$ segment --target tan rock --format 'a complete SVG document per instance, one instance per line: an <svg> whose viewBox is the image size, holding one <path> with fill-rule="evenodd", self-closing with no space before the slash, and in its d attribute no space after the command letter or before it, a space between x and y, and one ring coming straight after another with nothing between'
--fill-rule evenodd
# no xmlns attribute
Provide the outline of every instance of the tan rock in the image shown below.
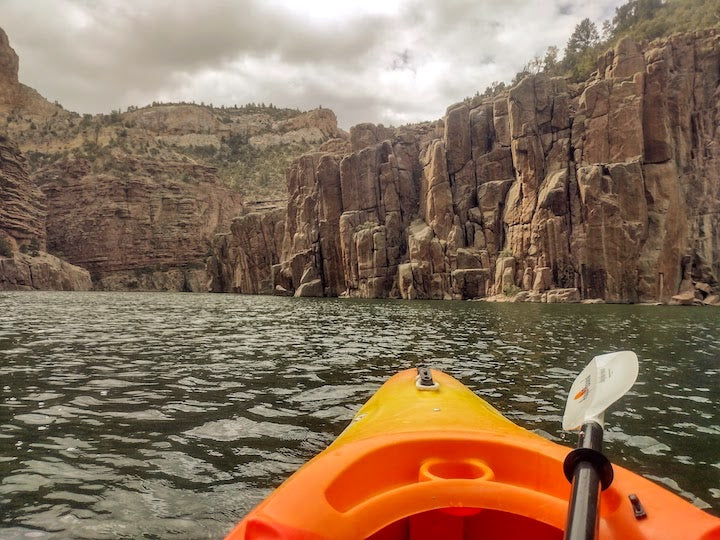
<svg viewBox="0 0 720 540"><path fill-rule="evenodd" d="M277 296L293 296L293 292L289 291L280 285L276 285L274 290L274 294Z"/></svg>
<svg viewBox="0 0 720 540"><path fill-rule="evenodd" d="M365 148L376 144L388 139L392 136L392 131L386 128L382 125L376 125L368 123L363 123L350 128L350 140L352 152L357 152Z"/></svg>
<svg viewBox="0 0 720 540"><path fill-rule="evenodd" d="M508 101L505 95L494 100L493 105L493 125L497 141L501 146L509 147L511 143L510 128L508 106Z"/></svg>
<svg viewBox="0 0 720 540"><path fill-rule="evenodd" d="M401 296L404 299L412 300L417 299L417 291L412 262L399 265L398 270L398 283Z"/></svg>
<svg viewBox="0 0 720 540"><path fill-rule="evenodd" d="M671 305L694 305L696 300L694 291L687 291L676 295L673 295L669 303Z"/></svg>
<svg viewBox="0 0 720 540"><path fill-rule="evenodd" d="M529 267L524 270L522 278L522 288L527 291L531 289L533 284L533 270Z"/></svg>
<svg viewBox="0 0 720 540"><path fill-rule="evenodd" d="M580 302L580 294L578 289L570 288L563 289L552 289L546 292L546 303L576 303Z"/></svg>
<svg viewBox="0 0 720 540"><path fill-rule="evenodd" d="M710 295L712 292L712 288L709 284L700 282L694 284L694 286L696 290L700 291L705 295Z"/></svg>
<svg viewBox="0 0 720 540"><path fill-rule="evenodd" d="M503 292L506 287L514 284L514 278L516 263L515 257L498 257L495 268L495 283L494 290L496 294Z"/></svg>
<svg viewBox="0 0 720 540"><path fill-rule="evenodd" d="M539 267L534 270L534 278L533 282L532 287L533 292L540 293L546 291L551 288L552 284L552 275L551 268L547 267Z"/></svg>
<svg viewBox="0 0 720 540"><path fill-rule="evenodd" d="M447 168L448 174L453 175L457 173L467 165L471 157L471 141L470 118L469 109L464 104L452 108L448 110L446 115L444 139L447 150Z"/></svg>
<svg viewBox="0 0 720 540"><path fill-rule="evenodd" d="M607 79L597 81L587 87L580 98L580 112L585 116L584 137L585 142L582 155L582 161L587 164L621 162L641 159L644 154L643 137L643 97L644 79L640 74L631 79Z"/></svg>
<svg viewBox="0 0 720 540"><path fill-rule="evenodd" d="M18 78L19 60L17 55L10 45L7 34L0 28L0 110L13 108L18 102L20 94L20 84Z"/></svg>
<svg viewBox="0 0 720 540"><path fill-rule="evenodd" d="M476 250L464 248L457 249L457 269L472 269L483 268L482 254Z"/></svg>
<svg viewBox="0 0 720 540"><path fill-rule="evenodd" d="M207 279L206 290L213 292L233 292L251 294L272 294L275 288L272 278L272 266L279 263L279 257L284 226L284 210L278 209L264 213L250 213L234 219L230 228L232 232L217 235L213 241L211 250L212 254L207 264Z"/></svg>
<svg viewBox="0 0 720 540"><path fill-rule="evenodd" d="M454 218L453 198L447 170L447 162L444 142L436 141L431 145L423 158L424 165L423 186L421 193L424 203L421 209L421 214L427 221L437 237L442 240L447 240L453 226Z"/></svg>
<svg viewBox="0 0 720 540"><path fill-rule="evenodd" d="M619 41L614 47L612 65L607 67L606 78L614 78L631 77L637 73L645 72L645 62L643 54L641 53L637 44L632 38L626 36Z"/></svg>
<svg viewBox="0 0 720 540"><path fill-rule="evenodd" d="M92 282L88 271L68 263L54 256L44 252L38 252L37 255L22 254L18 253L12 258L6 258L0 257L0 290L51 290L74 291L89 291L92 287Z"/></svg>
<svg viewBox="0 0 720 540"><path fill-rule="evenodd" d="M301 284L295 292L295 297L320 297L324 296L324 291L321 279L317 279L306 283Z"/></svg>
<svg viewBox="0 0 720 540"><path fill-rule="evenodd" d="M475 268L477 269L460 269L452 272L452 281L453 291L458 299L471 299L485 297L489 278L489 269Z"/></svg>
<svg viewBox="0 0 720 540"><path fill-rule="evenodd" d="M647 206L641 164L635 162L624 164L614 164L608 167L595 166L579 168L578 173L579 195L586 219L585 224L574 233L578 259L584 269L581 275L583 296L604 298L610 301L637 301L638 266L637 261L647 237ZM580 250L580 243L585 247Z"/></svg>

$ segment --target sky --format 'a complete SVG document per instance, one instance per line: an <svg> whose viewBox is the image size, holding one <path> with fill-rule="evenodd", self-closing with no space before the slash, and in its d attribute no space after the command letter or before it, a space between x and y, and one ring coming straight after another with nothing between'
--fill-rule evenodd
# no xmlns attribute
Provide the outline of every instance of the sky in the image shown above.
<svg viewBox="0 0 720 540"><path fill-rule="evenodd" d="M307 110L320 106L334 110L343 129L364 121L397 126L442 117L448 106L483 90L494 81L508 81L535 55L542 56L549 45L563 49L576 24L587 17L600 26L623 0L203 0L0 0L0 24L20 58L20 81L68 109L82 113L103 113L156 102L191 101L224 106L254 102Z"/></svg>

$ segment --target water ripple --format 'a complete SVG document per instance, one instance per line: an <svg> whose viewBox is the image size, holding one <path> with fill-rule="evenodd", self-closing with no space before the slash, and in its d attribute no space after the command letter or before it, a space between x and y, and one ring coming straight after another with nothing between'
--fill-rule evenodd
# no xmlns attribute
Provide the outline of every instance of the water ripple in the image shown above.
<svg viewBox="0 0 720 540"><path fill-rule="evenodd" d="M449 371L515 421L551 439L572 445L574 437L559 430L567 387L591 356L610 350L633 349L641 356L641 375L635 389L608 415L607 450L612 459L652 478L699 505L720 513L717 452L720 445L719 400L714 382L720 373L720 318L714 310L632 306L578 306L264 298L227 295L72 293L0 293L0 505L0 535L9 538L188 538L218 538L280 482L335 438L360 406L388 376L400 369L423 363Z"/></svg>

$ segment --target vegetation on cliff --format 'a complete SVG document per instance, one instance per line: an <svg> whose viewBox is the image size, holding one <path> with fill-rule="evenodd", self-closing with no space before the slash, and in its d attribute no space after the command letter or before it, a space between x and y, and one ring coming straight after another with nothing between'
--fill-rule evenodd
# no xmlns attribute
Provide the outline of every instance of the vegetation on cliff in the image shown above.
<svg viewBox="0 0 720 540"><path fill-rule="evenodd" d="M242 106L226 107L189 103L154 103L146 108L130 107L125 111L115 110L109 114L89 115L66 111L58 105L51 115L31 115L24 111L11 112L4 118L5 130L19 145L27 157L31 174L60 160L79 159L91 161L94 172L126 172L128 158L149 159L157 161L180 162L215 167L221 181L250 200L284 199L285 195L285 172L294 158L314 149L327 140L341 134L331 111L323 110L304 113L298 110L253 103Z"/></svg>
<svg viewBox="0 0 720 540"><path fill-rule="evenodd" d="M476 95L483 97L495 96L517 84L526 76L542 73L552 76L564 76L575 82L585 81L597 67L597 59L607 50L612 48L624 37L630 37L639 42L648 41L658 38L667 37L675 33L683 33L712 28L720 28L720 0L630 0L616 9L613 18L604 21L600 28L588 18L577 24L562 53L558 47L550 46L542 57L537 56L530 60L515 76L509 85L503 82L495 81L482 92Z"/></svg>

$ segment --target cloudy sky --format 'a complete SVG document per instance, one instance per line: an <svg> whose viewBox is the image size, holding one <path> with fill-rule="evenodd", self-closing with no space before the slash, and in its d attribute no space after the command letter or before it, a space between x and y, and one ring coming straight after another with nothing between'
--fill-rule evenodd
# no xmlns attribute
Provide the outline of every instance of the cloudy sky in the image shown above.
<svg viewBox="0 0 720 540"><path fill-rule="evenodd" d="M192 101L228 105L254 102L309 109L320 105L334 109L343 128L365 121L394 125L440 118L448 105L481 91L493 81L508 81L533 55L542 55L549 45L563 47L576 24L587 16L600 26L624 0L222 0L0 0L0 21L20 59L20 80L53 101L57 100L71 111L95 113L158 101Z"/></svg>

